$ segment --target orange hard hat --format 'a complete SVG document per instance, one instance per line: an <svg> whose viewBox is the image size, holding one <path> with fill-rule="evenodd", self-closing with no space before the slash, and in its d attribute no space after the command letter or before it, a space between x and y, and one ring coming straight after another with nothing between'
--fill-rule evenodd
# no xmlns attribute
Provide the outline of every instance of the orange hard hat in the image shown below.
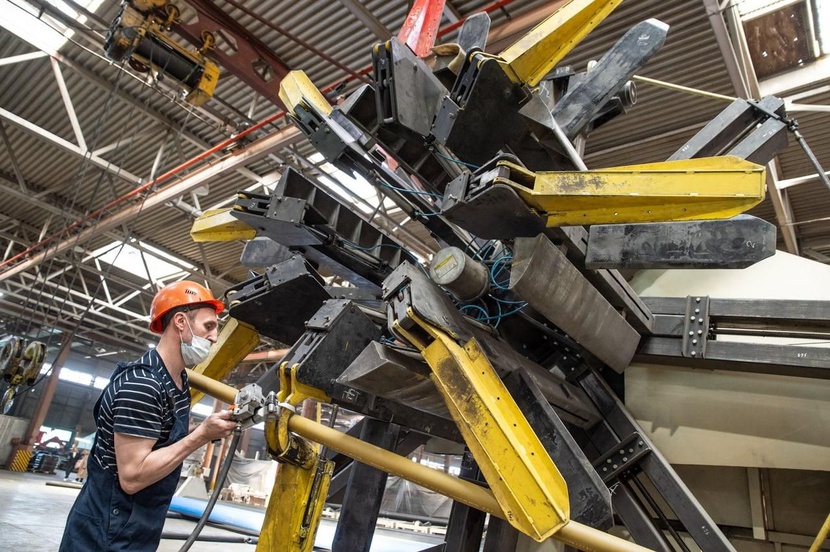
<svg viewBox="0 0 830 552"><path fill-rule="evenodd" d="M210 290L197 283L185 280L169 284L161 289L153 299L150 311L150 330L155 333L163 332L162 321L165 314L178 307L198 304L215 310L216 314L220 314L224 309L224 304L219 300L215 299Z"/></svg>

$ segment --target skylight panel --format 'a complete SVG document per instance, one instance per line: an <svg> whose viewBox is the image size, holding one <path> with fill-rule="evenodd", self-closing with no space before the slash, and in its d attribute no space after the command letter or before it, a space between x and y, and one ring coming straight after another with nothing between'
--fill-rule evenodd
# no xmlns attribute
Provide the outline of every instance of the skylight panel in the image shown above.
<svg viewBox="0 0 830 552"><path fill-rule="evenodd" d="M128 243L123 245L118 242L114 242L98 249L91 254L100 260L129 273L148 282L148 271L154 282L160 281L182 272L183 269L190 270L196 269L193 265L179 260L151 246L138 242L139 246L144 250L143 259L141 250Z"/></svg>
<svg viewBox="0 0 830 552"><path fill-rule="evenodd" d="M42 13L41 9L23 0L7 0L0 3L0 25L10 32L39 49L51 55L56 54L63 45L74 36L75 31L46 13ZM67 16L82 24L86 24L87 18L65 3L60 0L46 0L46 2ZM102 5L102 0L78 0L77 4L93 13Z"/></svg>

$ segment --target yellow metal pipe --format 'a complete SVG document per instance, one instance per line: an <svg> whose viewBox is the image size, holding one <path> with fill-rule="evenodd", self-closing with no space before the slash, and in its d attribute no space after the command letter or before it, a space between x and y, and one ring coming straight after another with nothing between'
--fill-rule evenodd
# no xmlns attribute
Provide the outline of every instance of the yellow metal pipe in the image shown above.
<svg viewBox="0 0 830 552"><path fill-rule="evenodd" d="M632 80L669 89L693 94L706 97L727 101L733 101L737 98L684 86L666 82L651 78L635 75L632 76Z"/></svg>
<svg viewBox="0 0 830 552"><path fill-rule="evenodd" d="M190 369L186 369L190 386L197 391L202 392L228 404L233 404L238 390L230 385L225 384L203 374Z"/></svg>
<svg viewBox="0 0 830 552"><path fill-rule="evenodd" d="M809 550L809 552L817 552L821 549L823 544L826 540L830 531L830 514L829 514Z"/></svg>
<svg viewBox="0 0 830 552"><path fill-rule="evenodd" d="M485 488L413 462L407 458L360 440L301 416L294 415L289 419L289 429L297 434L373 467L403 478L447 496L462 503L503 519L504 514L492 492ZM555 533L551 537L587 552L648 552L649 549L571 520ZM190 385L197 389L228 403L233 403L237 392L235 388L198 373L188 370Z"/></svg>

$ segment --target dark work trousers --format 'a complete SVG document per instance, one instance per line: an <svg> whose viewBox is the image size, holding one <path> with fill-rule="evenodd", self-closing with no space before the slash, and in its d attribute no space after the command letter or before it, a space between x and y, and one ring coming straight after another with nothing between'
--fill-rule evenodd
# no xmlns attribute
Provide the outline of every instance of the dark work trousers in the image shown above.
<svg viewBox="0 0 830 552"><path fill-rule="evenodd" d="M117 475L102 468L94 458L90 457L88 464L89 476L68 517L59 552L78 552L157 551L168 508L178 483L181 465L160 481L132 495L128 495L121 489ZM177 442L187 434L189 429L189 414L185 412L179 416L175 416L174 426L167 441L158 444L156 448Z"/></svg>
<svg viewBox="0 0 830 552"><path fill-rule="evenodd" d="M75 467L74 467L77 462L81 457L81 453L77 453L79 454L72 455L67 461L65 469L65 475L64 479L68 479L70 474L75 471Z"/></svg>

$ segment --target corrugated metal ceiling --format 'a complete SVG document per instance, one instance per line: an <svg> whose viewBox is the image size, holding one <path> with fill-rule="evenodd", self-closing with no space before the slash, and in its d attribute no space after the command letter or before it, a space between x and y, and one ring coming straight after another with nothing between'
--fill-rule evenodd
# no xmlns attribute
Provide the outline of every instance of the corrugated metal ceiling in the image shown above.
<svg viewBox="0 0 830 552"><path fill-rule="evenodd" d="M125 72L102 57L99 33L80 34L62 49L61 70L90 150L112 145L113 149L101 156L112 164L147 180L158 155L157 176L230 136L243 122L260 121L279 112L279 107L258 96L240 81L223 70L215 98L203 109L194 109L172 98L173 94L164 82L146 86L130 69ZM0 119L13 152L0 146L0 223L4 248L21 225L28 233L8 249L13 256L35 240L47 224L46 236L133 189L136 184L109 172L9 121ZM671 25L665 46L642 71L643 76L727 95L735 94L702 1L627 0L566 58L566 63L581 71L590 59L598 59L627 29L651 16ZM726 102L640 84L637 103L627 114L598 129L588 140L584 157L591 168L664 160L724 107ZM371 63L371 46L379 41L342 2L249 0L240 4L267 21L271 21L356 72L366 69ZM238 264L241 243L195 245L188 235L192 217L177 207L166 206L144 212L126 225L126 233L166 249L191 263L222 277L215 285L229 285L247 279L247 270ZM0 66L0 107L74 145L75 136L58 89L50 60L46 58ZM216 4L274 51L289 67L303 69L320 88L343 81L348 73L223 0ZM830 255L830 222L808 222L830 216L830 190L815 182L788 188L797 234L815 252ZM797 114L804 135L825 166L830 165L830 134L824 113ZM198 198L202 209L230 198L235 191L255 184L254 180L235 171L210 179L208 195ZM366 0L362 5L394 34L407 14L407 1ZM548 2L516 0L491 13L494 29L554 6ZM793 140L789 147L779 158L783 180L815 172ZM286 149L247 165L248 170L259 176L282 169L282 160L295 154ZM5 30L0 30L0 59L31 52L35 49ZM482 0L458 0L452 5L464 17L491 4ZM118 12L118 2L107 0L98 11L99 22L108 23ZM91 250L126 234L122 227L83 245ZM768 200L754 209L753 213L775 223L775 214ZM124 305L141 311L152 293L147 290ZM799 102L828 105L830 93L824 92ZM313 151L305 141L297 146L297 154L308 157ZM265 128L269 132L288 124L284 118ZM141 286L143 281L125 272L122 278ZM28 187L24 192L16 180L17 169ZM426 236L418 224L409 223L416 235ZM48 202L54 209L46 210L38 202Z"/></svg>

